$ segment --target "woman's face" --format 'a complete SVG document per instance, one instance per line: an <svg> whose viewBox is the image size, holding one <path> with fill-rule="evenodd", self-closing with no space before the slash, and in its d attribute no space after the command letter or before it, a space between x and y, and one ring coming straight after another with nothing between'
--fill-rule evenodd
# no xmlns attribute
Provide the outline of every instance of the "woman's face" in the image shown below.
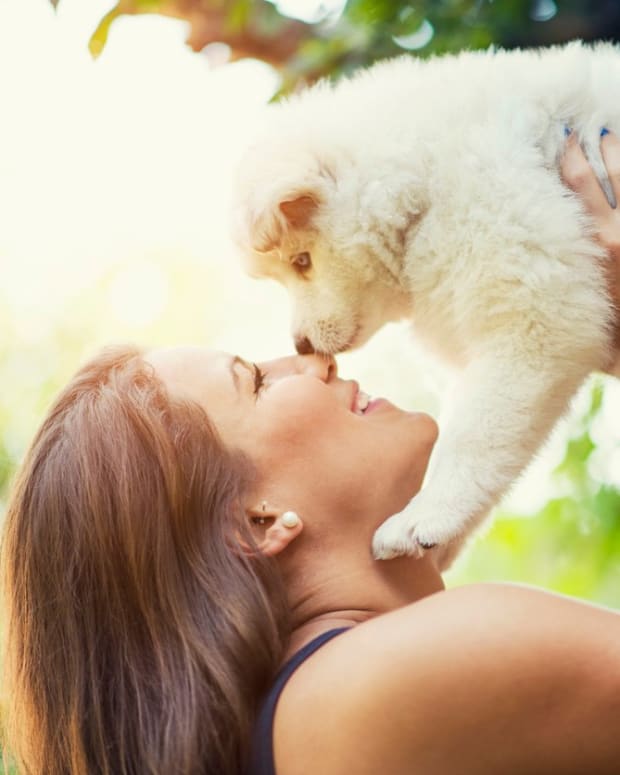
<svg viewBox="0 0 620 775"><path fill-rule="evenodd" d="M318 355L292 356L255 364L225 353L201 348L182 347L150 351L147 357L171 393L195 400L205 409L227 446L241 450L252 460L258 471L258 487L260 496L306 515L309 509L330 513L368 512L376 515L377 524L403 507L419 489L437 433L436 423L428 415L402 411L384 399L371 400L369 404L355 381L339 379L334 361Z"/></svg>

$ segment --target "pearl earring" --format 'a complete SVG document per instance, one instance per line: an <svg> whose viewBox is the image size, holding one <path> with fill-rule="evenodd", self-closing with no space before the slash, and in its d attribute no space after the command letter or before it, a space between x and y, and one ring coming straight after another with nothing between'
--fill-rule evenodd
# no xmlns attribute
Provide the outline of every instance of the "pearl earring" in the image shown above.
<svg viewBox="0 0 620 775"><path fill-rule="evenodd" d="M287 511L282 514L281 518L282 524L286 527L290 529L296 528L300 522L300 518L295 512L291 511Z"/></svg>

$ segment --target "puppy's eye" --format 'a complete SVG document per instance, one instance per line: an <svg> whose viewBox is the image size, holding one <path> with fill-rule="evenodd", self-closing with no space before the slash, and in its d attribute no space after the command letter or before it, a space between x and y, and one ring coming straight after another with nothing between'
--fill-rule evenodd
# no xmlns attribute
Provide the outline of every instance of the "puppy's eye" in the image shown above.
<svg viewBox="0 0 620 775"><path fill-rule="evenodd" d="M291 258L291 263L295 269L301 272L306 272L311 266L311 257L309 252L305 251L294 255Z"/></svg>

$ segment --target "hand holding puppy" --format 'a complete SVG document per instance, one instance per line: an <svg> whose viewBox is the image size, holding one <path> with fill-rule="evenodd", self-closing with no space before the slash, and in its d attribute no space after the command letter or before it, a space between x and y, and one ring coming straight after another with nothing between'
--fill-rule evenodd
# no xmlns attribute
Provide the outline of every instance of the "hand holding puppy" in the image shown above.
<svg viewBox="0 0 620 775"><path fill-rule="evenodd" d="M598 234L598 240L609 255L607 266L608 286L611 298L616 310L616 319L613 361L608 368L608 372L620 377L620 205L612 209L579 143L574 131L568 139L561 165L561 170L564 180L580 197L594 221ZM612 133L605 131L601 140L601 150L610 182L617 202L620 202L620 140Z"/></svg>

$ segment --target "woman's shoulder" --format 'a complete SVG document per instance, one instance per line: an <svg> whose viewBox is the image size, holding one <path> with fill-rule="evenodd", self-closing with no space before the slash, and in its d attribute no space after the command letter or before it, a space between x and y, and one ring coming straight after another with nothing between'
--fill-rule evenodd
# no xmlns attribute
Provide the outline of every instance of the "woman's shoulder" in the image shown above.
<svg viewBox="0 0 620 775"><path fill-rule="evenodd" d="M586 666L596 660L617 693L620 682L620 660L617 647L620 636L620 616L609 611L535 589L510 585L480 584L443 591L359 625L331 640L298 669L285 688L276 711L274 742L279 774L292 775L320 771L326 775L356 771L360 775L382 771L397 775L411 772L411 756L415 756L425 774L456 766L437 754L438 746L447 739L464 757L482 725L491 738L506 723L521 723L520 708L530 707L532 722L549 701L549 694L567 687L600 690ZM506 708L505 697L511 696L512 708ZM303 763L313 761L314 770Z"/></svg>

